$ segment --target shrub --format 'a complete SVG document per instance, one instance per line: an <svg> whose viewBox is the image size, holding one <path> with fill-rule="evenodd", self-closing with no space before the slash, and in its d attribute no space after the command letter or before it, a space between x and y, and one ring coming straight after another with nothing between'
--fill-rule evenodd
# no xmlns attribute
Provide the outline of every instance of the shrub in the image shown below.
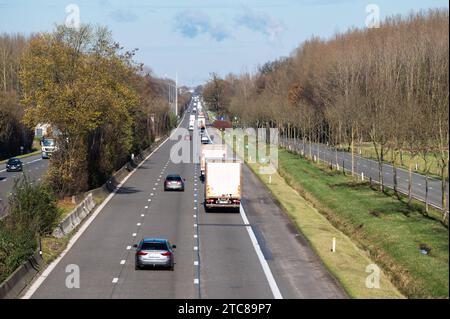
<svg viewBox="0 0 450 319"><path fill-rule="evenodd" d="M13 189L13 193L9 199L9 216L8 220L14 223L12 227L19 231L30 231L36 234L44 235L50 233L56 225L61 214L60 210L57 206L57 199L51 190L47 185L40 183L34 184L30 183L29 178L25 176L17 181L16 179Z"/></svg>

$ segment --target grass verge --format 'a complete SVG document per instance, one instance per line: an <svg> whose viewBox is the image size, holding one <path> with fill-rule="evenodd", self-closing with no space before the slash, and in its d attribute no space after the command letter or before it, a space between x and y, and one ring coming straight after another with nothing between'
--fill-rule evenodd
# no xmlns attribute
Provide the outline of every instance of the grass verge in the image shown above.
<svg viewBox="0 0 450 319"><path fill-rule="evenodd" d="M354 179L339 172L332 172L325 166L318 165L280 148L279 153L279 174L273 174L269 184L268 175L259 175L259 164L249 163L250 167L267 186L309 241L324 263L342 284L352 298L397 298L403 295L413 298L448 298L448 229L437 220L423 216L423 206L416 203L410 207L404 202L373 189L366 183L358 182ZM375 262L383 271L380 289L366 289L365 282L367 278L366 267ZM332 236L337 238L337 250L335 254L330 252ZM421 248L431 249L428 255L421 254ZM255 147L248 145L242 157Z"/></svg>
<svg viewBox="0 0 450 319"><path fill-rule="evenodd" d="M416 206L409 207L403 202L372 189L365 183L360 183L349 177L336 172L332 172L284 150L279 150L279 171L289 185L295 189L334 225L350 237L360 247L369 252L371 257L388 275L401 292L411 298L448 298L449 284L448 249L448 229L439 222L431 218L424 217L420 209ZM421 248L430 249L428 256L421 253Z"/></svg>
<svg viewBox="0 0 450 319"><path fill-rule="evenodd" d="M37 151L34 151L30 153L22 155L15 156L15 158L19 158L19 159L28 157L40 154L42 152L39 150L35 150ZM0 161L0 164L4 164L9 160L7 159L5 160Z"/></svg>

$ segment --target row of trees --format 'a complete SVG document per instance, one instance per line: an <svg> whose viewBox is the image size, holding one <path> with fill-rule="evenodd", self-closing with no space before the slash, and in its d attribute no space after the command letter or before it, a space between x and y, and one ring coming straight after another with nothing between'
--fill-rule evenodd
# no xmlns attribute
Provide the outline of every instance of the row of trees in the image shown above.
<svg viewBox="0 0 450 319"><path fill-rule="evenodd" d="M1 34L0 37L0 160L21 153L21 145L23 148L23 152L27 152L31 151L33 140L32 131L20 122L23 116L23 110L18 103L20 91L20 86L18 74L20 69L20 57L26 47L27 39L20 35L15 35Z"/></svg>
<svg viewBox="0 0 450 319"><path fill-rule="evenodd" d="M262 127L278 127L285 136L303 139L305 143L321 142L333 145L350 144L353 155L355 142L370 141L375 149L380 168L380 180L383 181L382 164L388 151L398 156L407 151L413 156L423 157L429 172L430 158L434 156L438 161L442 178L443 208L447 205L445 195L446 181L448 177L449 147L449 95L448 69L449 65L449 21L448 10L440 9L412 14L406 17L397 16L386 19L378 29L353 29L327 40L315 38L305 42L289 57L265 64L254 74L229 75L223 80L214 75L204 88L205 100L210 107L237 117L243 125ZM394 157L392 163L396 173L396 162Z"/></svg>
<svg viewBox="0 0 450 319"><path fill-rule="evenodd" d="M165 134L176 123L167 100L168 83L151 75L150 71L133 60L136 50L127 51L112 39L110 31L103 27L81 26L78 30L61 25L56 27L54 32L37 34L27 39L18 60L18 82L12 81L8 82L7 90L13 90L21 103L6 103L18 111L20 122L33 129L39 122L51 124L53 132L57 132L56 138L59 151L51 159L47 180L52 188L61 196L75 194L97 186L106 181L116 169L122 166L128 159L131 153L137 154L152 143L157 135ZM187 93L180 97L180 103L187 104L189 97ZM11 117L5 121L11 123ZM8 81L12 78L7 76Z"/></svg>

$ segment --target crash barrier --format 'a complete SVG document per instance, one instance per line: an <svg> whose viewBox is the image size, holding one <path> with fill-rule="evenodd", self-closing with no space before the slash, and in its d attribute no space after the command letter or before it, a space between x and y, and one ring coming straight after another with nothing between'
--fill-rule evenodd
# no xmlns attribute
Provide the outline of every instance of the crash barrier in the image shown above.
<svg viewBox="0 0 450 319"><path fill-rule="evenodd" d="M43 264L43 260L38 251L36 253L32 256L14 271L4 282L0 284L0 299L12 299L16 298L33 278L37 274L41 268Z"/></svg>

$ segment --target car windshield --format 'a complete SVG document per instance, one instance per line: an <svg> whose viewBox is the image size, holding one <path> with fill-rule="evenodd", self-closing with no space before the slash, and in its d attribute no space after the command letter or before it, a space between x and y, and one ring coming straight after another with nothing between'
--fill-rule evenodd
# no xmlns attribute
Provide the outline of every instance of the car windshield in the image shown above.
<svg viewBox="0 0 450 319"><path fill-rule="evenodd" d="M141 247L141 250L168 250L167 244L163 242L144 242Z"/></svg>
<svg viewBox="0 0 450 319"><path fill-rule="evenodd" d="M20 164L20 161L17 159L10 159L9 162L9 164L16 165L16 164Z"/></svg>
<svg viewBox="0 0 450 319"><path fill-rule="evenodd" d="M42 143L44 146L54 146L54 140L43 140Z"/></svg>

